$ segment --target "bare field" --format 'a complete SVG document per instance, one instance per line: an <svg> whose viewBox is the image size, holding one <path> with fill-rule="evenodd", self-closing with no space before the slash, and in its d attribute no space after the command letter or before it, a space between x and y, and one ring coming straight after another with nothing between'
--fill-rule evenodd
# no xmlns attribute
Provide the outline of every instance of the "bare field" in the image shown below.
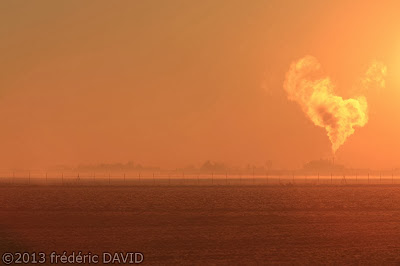
<svg viewBox="0 0 400 266"><path fill-rule="evenodd" d="M338 263L400 264L400 187L380 186L191 186L143 186L139 187L105 186L1 186L0 191L0 251L19 251L68 252L77 251L90 252L138 251L144 254L146 264L181 264L316 263Z"/></svg>

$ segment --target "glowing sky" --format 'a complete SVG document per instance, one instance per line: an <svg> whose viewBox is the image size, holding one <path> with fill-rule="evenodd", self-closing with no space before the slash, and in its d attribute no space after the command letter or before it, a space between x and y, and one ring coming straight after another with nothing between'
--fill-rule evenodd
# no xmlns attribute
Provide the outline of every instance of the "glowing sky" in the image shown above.
<svg viewBox="0 0 400 266"><path fill-rule="evenodd" d="M306 161L331 157L331 144L324 129L313 125L296 103L288 101L283 85L285 76L292 62L308 54L315 56L336 85L335 93L345 98L353 96L361 76L374 60L385 62L388 71L385 89L367 89L361 93L368 98L369 122L357 130L336 153L337 161L352 167L391 168L400 166L400 26L399 1L368 3L360 1L206 1L0 1L0 168L41 168L61 164L69 164L130 161L167 168L198 165L209 159L240 166L248 163L262 165L270 159L274 168L301 167Z"/></svg>

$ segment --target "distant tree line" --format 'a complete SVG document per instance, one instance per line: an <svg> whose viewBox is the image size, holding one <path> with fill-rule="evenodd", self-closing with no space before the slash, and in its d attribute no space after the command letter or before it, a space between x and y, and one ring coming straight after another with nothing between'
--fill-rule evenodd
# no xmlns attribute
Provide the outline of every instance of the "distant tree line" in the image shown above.
<svg viewBox="0 0 400 266"><path fill-rule="evenodd" d="M135 163L131 161L126 163L115 163L111 164L107 163L93 164L80 164L76 169L76 170L87 171L95 171L93 170L102 171L139 171L144 170L142 171L149 170L160 170L160 168L159 167L147 166L143 166L140 164L135 164Z"/></svg>

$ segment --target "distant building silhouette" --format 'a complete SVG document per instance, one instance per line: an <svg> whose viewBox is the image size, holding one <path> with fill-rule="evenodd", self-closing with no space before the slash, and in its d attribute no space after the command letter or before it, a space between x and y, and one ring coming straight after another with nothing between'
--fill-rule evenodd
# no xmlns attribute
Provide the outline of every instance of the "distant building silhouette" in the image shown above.
<svg viewBox="0 0 400 266"><path fill-rule="evenodd" d="M318 172L322 173L329 172L335 172L347 170L346 169L344 165L337 164L333 164L333 162L329 160L324 160L320 159L322 160L314 160L304 164L303 169L306 171Z"/></svg>

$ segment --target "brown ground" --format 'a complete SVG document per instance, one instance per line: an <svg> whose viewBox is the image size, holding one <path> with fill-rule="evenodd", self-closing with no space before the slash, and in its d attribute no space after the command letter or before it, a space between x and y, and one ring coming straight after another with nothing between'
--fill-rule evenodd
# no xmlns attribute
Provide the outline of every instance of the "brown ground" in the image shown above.
<svg viewBox="0 0 400 266"><path fill-rule="evenodd" d="M2 186L0 190L0 253L7 251L68 251L79 251L95 253L121 251L141 251L145 257L145 264L188 264L307 263L400 264L400 187L367 186L251 187L230 186L198 187L96 187L28 186L13 187Z"/></svg>

